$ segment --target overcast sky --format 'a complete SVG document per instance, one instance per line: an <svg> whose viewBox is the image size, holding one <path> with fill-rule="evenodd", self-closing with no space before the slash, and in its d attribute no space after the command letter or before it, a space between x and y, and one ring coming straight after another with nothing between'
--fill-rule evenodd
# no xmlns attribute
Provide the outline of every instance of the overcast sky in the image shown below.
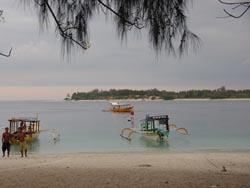
<svg viewBox="0 0 250 188"><path fill-rule="evenodd" d="M117 36L116 29L111 20L106 21L101 17L91 20L90 34L91 48L83 53L76 51L70 61L62 58L60 39L54 32L53 27L48 31L40 32L36 15L32 8L25 8L21 7L18 0L0 0L0 10L4 11L5 22L0 22L0 52L8 53L9 49L14 48L10 58L0 57L0 100L27 99L63 99L69 93L80 91L88 91L96 88L101 89L121 88L142 89L156 88L171 91L176 91L194 89L215 89L225 85L227 89L250 89L250 53L249 49L250 41L250 11L241 19L226 18L222 19L217 17L225 16L222 5L216 0L194 0L187 13L189 28L202 39L202 46L198 52L191 52L180 59L168 56L163 53L157 56L149 44L147 35L143 32L139 34L134 32L130 33L127 41L121 43Z"/></svg>

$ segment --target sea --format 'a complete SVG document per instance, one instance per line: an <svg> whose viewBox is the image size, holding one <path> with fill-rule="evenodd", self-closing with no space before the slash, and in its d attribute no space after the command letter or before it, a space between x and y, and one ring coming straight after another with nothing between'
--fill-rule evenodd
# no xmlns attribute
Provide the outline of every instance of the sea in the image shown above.
<svg viewBox="0 0 250 188"><path fill-rule="evenodd" d="M40 120L41 132L37 140L29 144L28 152L35 154L49 154L68 153L91 152L140 152L149 151L172 152L236 152L234 151L250 152L250 100L187 100L151 101L123 101L135 105L134 123L130 122L130 113L118 113L103 111L106 108L110 106L110 101L68 101L23 100L19 101L0 101L0 131L3 132L5 127L9 125L8 119L15 117L36 117ZM121 130L126 127L138 127L140 120L146 117L146 115L169 115L169 124L175 124L179 127L184 127L190 132L187 136L173 130L170 133L168 142L159 142L145 138L140 135L134 134L131 141L120 137ZM19 154L19 146L12 144L11 149L12 153Z"/></svg>

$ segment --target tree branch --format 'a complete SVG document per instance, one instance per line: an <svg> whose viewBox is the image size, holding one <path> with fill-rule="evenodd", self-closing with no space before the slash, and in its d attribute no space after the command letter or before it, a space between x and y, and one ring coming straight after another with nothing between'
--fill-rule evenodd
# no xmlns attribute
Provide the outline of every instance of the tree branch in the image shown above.
<svg viewBox="0 0 250 188"><path fill-rule="evenodd" d="M135 23L137 22L134 22L134 23L126 19L115 11L110 7L104 3L100 0L97 0L99 3L110 11L115 15L120 18L128 24L132 26L134 26L139 29L141 29L145 26L140 27L140 26Z"/></svg>
<svg viewBox="0 0 250 188"><path fill-rule="evenodd" d="M89 48L88 44L89 38L88 31L89 21L93 14L101 10L107 17L107 13L114 18L114 22L116 25L118 34L122 41L130 29L140 29L144 28L148 31L149 40L155 50L160 52L164 47L168 54L174 55L179 45L180 47L178 52L183 53L183 50L188 50L190 44L199 44L199 38L190 31L187 26L185 11L187 8L187 0L107 0L29 0L34 2L35 8L38 8L38 14L39 22L41 27L47 27L49 19L51 18L55 24L56 32L60 37L62 44L62 51L66 50L69 55L71 48L80 46L80 49L85 49Z"/></svg>
<svg viewBox="0 0 250 188"><path fill-rule="evenodd" d="M250 8L250 6L249 6L238 16L236 16L228 12L227 10L223 9L226 14L231 17L235 18L239 18L243 16Z"/></svg>
<svg viewBox="0 0 250 188"><path fill-rule="evenodd" d="M239 16L236 16L224 9L222 10L229 16L227 17L239 18L243 16L250 8L250 1L242 2L226 2L221 0L217 0L222 4L227 5L236 5L236 6L232 8L235 9L236 9L242 6L246 8L245 9Z"/></svg>
<svg viewBox="0 0 250 188"><path fill-rule="evenodd" d="M244 2L231 2L233 3L222 1L223 0L218 0L220 3L228 5L240 5L238 4L243 5L250 4L250 1Z"/></svg>
<svg viewBox="0 0 250 188"><path fill-rule="evenodd" d="M57 26L59 30L60 35L64 38L67 39L69 39L78 45L85 50L89 49L88 48L87 44L86 46L83 44L82 44L72 37L72 35L68 35L66 32L69 28L67 29L66 27L65 31L61 26L61 24L54 13L54 12L48 2L49 1L45 1L43 4L39 4L36 0L35 2L40 6L45 6L43 5L47 6L47 7L49 10L53 18L54 19Z"/></svg>

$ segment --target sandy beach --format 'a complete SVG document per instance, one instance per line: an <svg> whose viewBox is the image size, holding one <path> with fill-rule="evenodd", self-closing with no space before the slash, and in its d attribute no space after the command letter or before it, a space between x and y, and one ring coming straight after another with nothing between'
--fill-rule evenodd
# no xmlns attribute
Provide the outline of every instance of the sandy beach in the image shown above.
<svg viewBox="0 0 250 188"><path fill-rule="evenodd" d="M32 188L36 187L47 188L59 188L103 187L168 187L211 188L250 187L250 153L177 153L144 152L140 153L86 153L64 154L57 154L45 155L31 154L26 158L22 158L18 155L12 155L8 158L0 158L1 175L0 177L1 187L11 188L18 187Z"/></svg>

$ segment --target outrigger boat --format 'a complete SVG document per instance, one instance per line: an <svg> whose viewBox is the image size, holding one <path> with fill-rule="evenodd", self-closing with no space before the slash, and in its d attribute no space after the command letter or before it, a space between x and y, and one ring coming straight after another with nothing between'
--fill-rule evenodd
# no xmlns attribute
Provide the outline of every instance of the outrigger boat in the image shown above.
<svg viewBox="0 0 250 188"><path fill-rule="evenodd" d="M176 128L178 127L174 124L169 124L169 119L168 115L152 116L147 115L145 119L141 120L140 125L139 123L139 128L123 128L121 132L120 136L129 140L131 140L132 134L136 133L148 138L152 139L156 141L167 141L169 136L170 128L170 127L174 127L174 131L178 131L183 134L189 134L187 129L185 128ZM127 132L126 136L125 137L124 133Z"/></svg>
<svg viewBox="0 0 250 188"><path fill-rule="evenodd" d="M130 104L124 103L114 102L109 103L111 104L111 107L104 110L105 111L121 112L132 112L134 110L134 106L133 106Z"/></svg>
<svg viewBox="0 0 250 188"><path fill-rule="evenodd" d="M12 135L13 135L11 139L11 143L18 143L17 138L18 129L22 127L23 133L24 131L26 135L25 140L29 142L29 141L33 141L37 139L39 135L40 131L40 120L37 119L39 118L29 117L14 117L10 119L9 120L9 130Z"/></svg>

